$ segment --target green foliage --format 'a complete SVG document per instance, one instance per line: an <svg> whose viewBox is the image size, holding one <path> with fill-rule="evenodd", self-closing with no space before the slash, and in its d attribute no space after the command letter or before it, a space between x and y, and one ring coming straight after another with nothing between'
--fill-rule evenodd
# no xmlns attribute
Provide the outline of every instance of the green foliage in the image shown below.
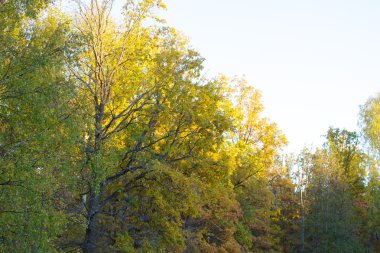
<svg viewBox="0 0 380 253"><path fill-rule="evenodd" d="M329 129L326 143L323 149L316 151L308 162L312 164L303 164L308 171L308 183L304 189L307 206L305 209L306 231L305 239L306 247L310 252L335 252L339 251L348 252L367 252L371 249L368 244L365 226L366 213L368 212L366 207L367 203L363 198L365 195L365 172L364 155L359 147L358 135L356 133L337 129Z"/></svg>
<svg viewBox="0 0 380 253"><path fill-rule="evenodd" d="M374 251L378 251L380 248L379 231L379 212L378 212L380 204L379 193L379 185L380 181L379 174L379 151L380 143L379 132L380 126L379 124L380 120L379 116L380 100L379 93L376 96L372 97L361 107L360 116L360 123L363 135L370 148L370 155L367 159L369 177L366 193L366 198L364 203L367 204L368 212L367 228L369 236L370 244Z"/></svg>
<svg viewBox="0 0 380 253"><path fill-rule="evenodd" d="M360 124L362 128L362 131L366 139L374 150L376 152L378 152L380 144L380 116L379 118L380 112L380 95L370 98L361 108L360 115Z"/></svg>
<svg viewBox="0 0 380 253"><path fill-rule="evenodd" d="M66 219L63 211L56 208L60 201L56 195L59 188L70 173L69 169L72 164L71 149L77 138L75 118L71 104L74 95L67 83L64 64L64 53L69 46L68 36L69 28L69 21L54 8L42 9L47 4L42 1L8 1L2 6L4 10L0 19L2 49L0 53L1 62L0 67L0 147L1 153L0 164L0 249L6 252L11 251L24 252L32 250L37 251L52 251L56 246L57 236L62 232Z"/></svg>
<svg viewBox="0 0 380 253"><path fill-rule="evenodd" d="M236 230L235 237L239 244L247 250L252 247L252 235L250 230L243 225L245 224L239 223L236 226Z"/></svg>
<svg viewBox="0 0 380 253"><path fill-rule="evenodd" d="M115 241L116 241L114 247L118 250L124 252L131 252L131 253L135 252L134 246L133 245L134 241L133 240L128 234L124 234L120 233L121 234L118 234Z"/></svg>

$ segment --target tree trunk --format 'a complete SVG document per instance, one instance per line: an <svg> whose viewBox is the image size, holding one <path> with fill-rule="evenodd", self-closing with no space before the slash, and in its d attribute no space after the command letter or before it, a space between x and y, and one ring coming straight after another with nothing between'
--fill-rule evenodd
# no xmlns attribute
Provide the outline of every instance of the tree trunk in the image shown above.
<svg viewBox="0 0 380 253"><path fill-rule="evenodd" d="M82 249L84 253L93 253L97 251L97 249L98 245L96 244L99 237L98 234L98 230L97 228L99 219L98 215L100 206L100 196L93 193L92 197L91 197L88 209L88 223L86 231L85 240Z"/></svg>
<svg viewBox="0 0 380 253"><path fill-rule="evenodd" d="M100 184L100 188L98 193L92 189L90 191L90 201L88 206L87 217L88 221L85 238L82 248L84 253L93 253L97 251L98 245L96 244L99 237L98 224L99 220L100 202L103 191L103 184ZM95 105L96 112L95 117L94 145L93 156L95 157L99 154L101 145L102 128L102 124L104 115L104 104L100 102L100 105ZM96 162L93 168L91 176L93 180L92 188L97 188L97 180L99 167L98 166L98 162Z"/></svg>

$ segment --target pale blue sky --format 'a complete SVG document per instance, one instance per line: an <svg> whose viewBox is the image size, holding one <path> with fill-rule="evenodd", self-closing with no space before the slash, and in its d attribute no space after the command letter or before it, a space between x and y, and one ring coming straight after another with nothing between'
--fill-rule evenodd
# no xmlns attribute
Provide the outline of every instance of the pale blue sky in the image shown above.
<svg viewBox="0 0 380 253"><path fill-rule="evenodd" d="M209 76L221 73L231 76L238 75L245 75L250 84L262 91L265 114L278 124L289 140L289 151L298 150L304 145L320 145L329 126L345 128L349 130L358 130L357 123L359 107L369 97L380 91L380 1L357 0L252 0L166 0L168 10L161 15L166 19L168 24L184 32L190 39L193 46L206 58L205 66Z"/></svg>

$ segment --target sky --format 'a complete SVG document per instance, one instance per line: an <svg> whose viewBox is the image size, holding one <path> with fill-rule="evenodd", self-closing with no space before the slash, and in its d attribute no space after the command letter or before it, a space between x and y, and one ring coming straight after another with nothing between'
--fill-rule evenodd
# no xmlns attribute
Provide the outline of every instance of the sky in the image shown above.
<svg viewBox="0 0 380 253"><path fill-rule="evenodd" d="M199 51L205 59L205 70L210 77L221 73L231 77L244 75L249 83L261 91L266 116L273 120L285 134L289 142L288 151L299 151L303 146L312 147L320 146L324 141L323 137L330 126L355 131L359 130L358 121L359 106L365 103L368 98L377 94L380 90L380 1L373 0L249 0L166 0L167 10L161 14L168 24L183 32L190 40L192 46ZM122 0L117 0L115 7L121 6Z"/></svg>

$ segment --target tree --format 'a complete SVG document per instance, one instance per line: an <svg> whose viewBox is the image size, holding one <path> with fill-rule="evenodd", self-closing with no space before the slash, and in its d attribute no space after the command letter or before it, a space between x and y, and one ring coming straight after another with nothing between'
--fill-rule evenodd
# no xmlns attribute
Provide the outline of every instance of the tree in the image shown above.
<svg viewBox="0 0 380 253"><path fill-rule="evenodd" d="M86 226L82 241L71 240L66 244L81 246L84 252L94 252L99 249L106 250L118 245L146 250L153 247L164 250L177 250L184 247L181 227L183 222L181 218L193 212L191 205L195 204L202 189L197 189L197 169L222 142L224 132L230 128L230 120L220 107L214 105L224 104L219 80L211 81L200 79L203 59L182 40L173 29L157 26L147 27L143 25L146 19L152 17L152 11L157 6L164 7L160 1L128 1L125 10L126 21L119 29L110 17L112 1L99 1L93 0L87 5L79 3L79 20L76 28L82 50L76 59L72 59L70 69L73 76L78 80L79 100L83 108L83 123L86 131L82 135L86 142L84 150L79 151L84 161L81 171L82 187L80 194L84 200L83 213L86 218ZM121 222L113 228L101 225L111 220ZM178 200L179 206L172 205ZM115 231L123 236L115 236ZM120 241L124 239L126 244Z"/></svg>
<svg viewBox="0 0 380 253"><path fill-rule="evenodd" d="M334 252L338 251L349 252L366 252L365 243L365 238L364 223L365 225L364 215L366 211L362 201L365 193L364 183L365 173L365 168L363 165L363 154L358 146L358 137L356 133L345 130L335 129L330 128L327 135L327 140L324 148L316 151L313 156L310 178L307 189L308 195L308 211L305 218L306 222L307 243L306 244L308 251L317 252ZM311 166L306 164L308 171Z"/></svg>
<svg viewBox="0 0 380 253"><path fill-rule="evenodd" d="M380 134L379 136L380 124L379 112L380 108L380 96L378 93L376 96L369 98L363 106L361 106L360 111L359 125L361 126L362 133L368 147L369 180L367 188L368 212L368 220L367 229L370 235L370 242L376 252L379 248L379 231L380 222L378 218L379 216L380 199L379 198L380 194L379 189L380 180L379 175L379 166L378 164L379 160Z"/></svg>
<svg viewBox="0 0 380 253"><path fill-rule="evenodd" d="M58 202L54 195L62 179L69 174L68 169L72 158L70 148L75 140L75 128L72 102L74 95L69 86L66 78L64 56L70 46L68 39L69 23L65 17L50 5L48 1L2 1L0 7L0 150L0 251L23 251L36 250L49 251L55 247L55 239L62 230L65 218L56 207Z"/></svg>
<svg viewBox="0 0 380 253"><path fill-rule="evenodd" d="M304 253L306 248L305 241L306 237L305 232L306 221L305 221L308 210L309 204L308 199L308 195L307 191L311 182L312 176L312 170L314 165L313 161L314 159L314 155L311 151L306 148L304 148L298 156L296 160L295 169L295 177L294 182L295 180L296 191L299 198L300 216L300 246L299 251Z"/></svg>
<svg viewBox="0 0 380 253"><path fill-rule="evenodd" d="M272 192L277 186L271 185L272 181L272 176L277 178L277 170L276 161L279 156L281 148L286 144L286 139L275 124L267 118L261 116L263 110L263 106L260 100L261 96L259 91L248 85L245 80L237 79L230 83L228 96L231 100L235 110L236 123L236 130L228 137L231 160L231 181L236 197L242 208L243 216L237 227L236 238L242 245L244 251L260 252L270 250L277 252L281 250L280 241L276 234L276 228L273 221L276 210L274 204L277 196Z"/></svg>

